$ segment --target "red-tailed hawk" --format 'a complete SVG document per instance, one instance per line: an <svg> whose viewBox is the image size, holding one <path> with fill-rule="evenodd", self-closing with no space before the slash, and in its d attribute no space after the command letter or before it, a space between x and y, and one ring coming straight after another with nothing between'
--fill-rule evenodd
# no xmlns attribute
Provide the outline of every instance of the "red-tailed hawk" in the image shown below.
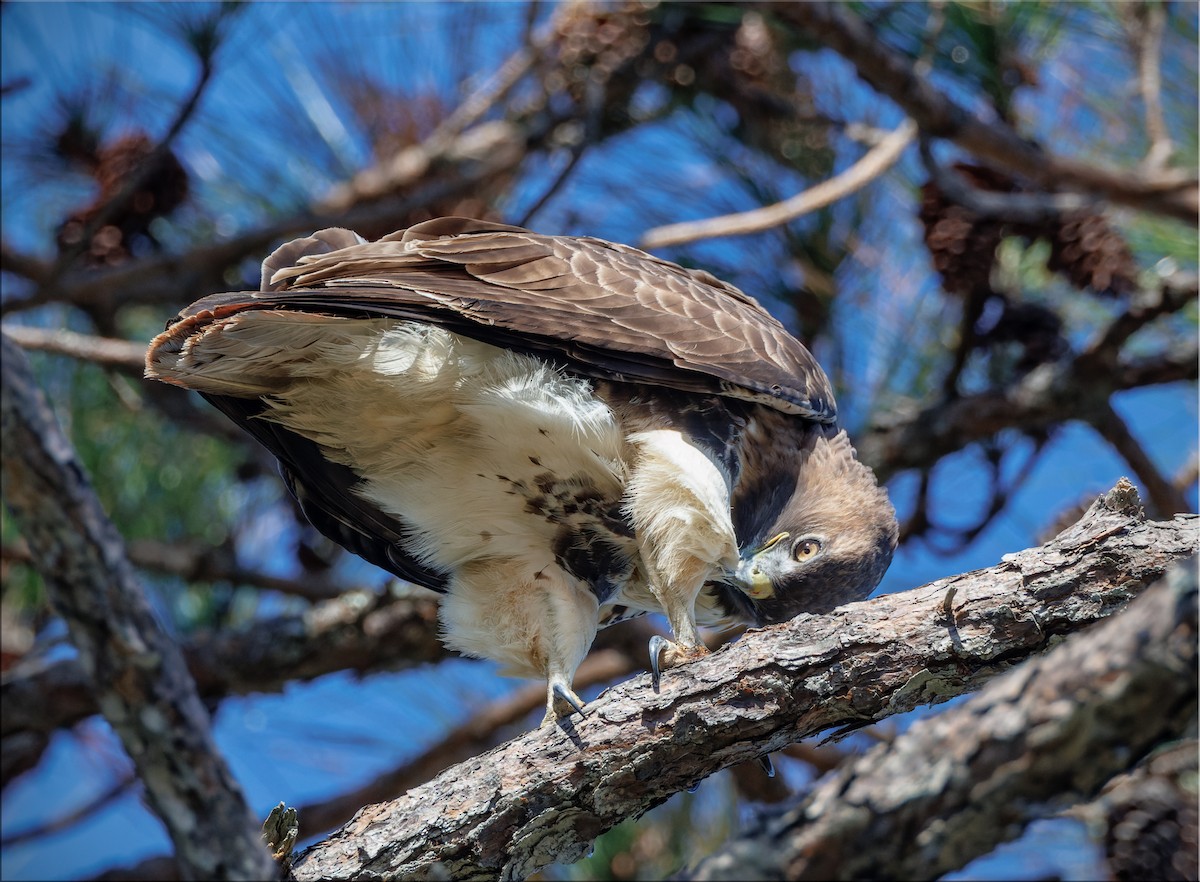
<svg viewBox="0 0 1200 882"><path fill-rule="evenodd" d="M147 355L147 376L198 391L278 456L285 481L312 523L333 540L387 571L443 593L441 623L450 648L501 662L510 674L547 678L547 720L584 708L571 682L599 627L643 611L665 612L675 638L651 646L652 671L706 652L696 625L767 624L865 597L883 576L898 540L894 508L835 423L835 404L826 376L808 351L751 297L712 276L600 239L540 235L515 226L442 217L368 243L349 231L332 228L282 246L264 262L262 290L211 295L191 305L154 340Z"/></svg>

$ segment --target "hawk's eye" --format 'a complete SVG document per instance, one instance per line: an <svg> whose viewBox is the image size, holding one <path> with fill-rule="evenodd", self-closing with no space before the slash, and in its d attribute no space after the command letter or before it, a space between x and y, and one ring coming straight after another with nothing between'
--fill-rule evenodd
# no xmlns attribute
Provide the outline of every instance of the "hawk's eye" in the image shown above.
<svg viewBox="0 0 1200 882"><path fill-rule="evenodd" d="M793 548L792 554L794 559L799 562L803 562L814 558L820 551L822 546L819 540L811 537L806 537L797 541Z"/></svg>

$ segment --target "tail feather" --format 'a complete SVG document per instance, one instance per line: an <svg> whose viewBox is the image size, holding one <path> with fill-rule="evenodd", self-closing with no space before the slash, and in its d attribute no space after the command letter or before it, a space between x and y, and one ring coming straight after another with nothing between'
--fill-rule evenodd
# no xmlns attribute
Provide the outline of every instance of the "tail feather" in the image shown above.
<svg viewBox="0 0 1200 882"><path fill-rule="evenodd" d="M178 322L158 337L152 344L147 356L146 376L208 394L248 397L277 394L299 378L352 366L349 362L368 356L384 327L392 323L386 320L350 320L340 317L286 310L247 309L222 319Z"/></svg>

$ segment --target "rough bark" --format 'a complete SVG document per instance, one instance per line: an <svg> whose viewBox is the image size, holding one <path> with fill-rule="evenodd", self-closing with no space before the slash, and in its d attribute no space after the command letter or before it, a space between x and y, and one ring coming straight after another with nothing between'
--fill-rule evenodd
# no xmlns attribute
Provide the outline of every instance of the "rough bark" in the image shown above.
<svg viewBox="0 0 1200 882"><path fill-rule="evenodd" d="M975 689L995 675L1122 607L1178 559L1195 553L1198 519L1192 514L1161 523L1144 521L1133 485L1123 481L1076 524L1046 545L1008 556L997 566L842 608L824 616L807 616L753 633L702 660L671 670L655 694L644 675L612 688L591 704L588 718L540 728L448 771L395 801L364 808L351 823L300 855L293 869L296 879L425 878L438 872L455 879L518 879L553 861L578 860L595 837L623 820L635 817L715 771L820 732L850 728Z"/></svg>
<svg viewBox="0 0 1200 882"><path fill-rule="evenodd" d="M797 805L745 835L686 874L691 879L891 879L936 878L1012 839L1031 821L1055 813L1062 804L1090 799L1113 776L1124 772L1155 747L1183 735L1197 710L1197 585L1194 561L1182 563L1121 613L991 682L970 700L931 719L919 721L891 744L881 745L830 776Z"/></svg>
<svg viewBox="0 0 1200 882"><path fill-rule="evenodd" d="M49 598L68 626L104 715L123 742L144 783L148 800L170 833L186 877L216 879L265 879L275 874L275 866L258 840L257 826L232 775L214 746L206 713L177 648L157 622L124 555L122 539L103 512L72 449L34 383L25 355L6 335L0 334L3 361L0 432L3 442L4 496L39 564Z"/></svg>

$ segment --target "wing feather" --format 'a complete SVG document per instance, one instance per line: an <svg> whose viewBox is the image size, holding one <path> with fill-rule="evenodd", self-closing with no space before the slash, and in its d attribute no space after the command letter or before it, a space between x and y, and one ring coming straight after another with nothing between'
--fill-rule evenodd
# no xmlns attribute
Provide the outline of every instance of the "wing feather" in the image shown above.
<svg viewBox="0 0 1200 882"><path fill-rule="evenodd" d="M807 349L750 296L704 272L687 269L632 248L595 239L541 235L516 227L460 218L439 218L369 243L351 243L345 231L324 231L287 245L266 262L276 268L261 292L218 295L198 301L180 316L200 321L241 309L284 307L359 316L386 316L434 323L473 338L566 363L571 369L596 378L645 382L687 391L713 392L760 402L819 422L834 423L837 408L826 376ZM172 327L163 336L188 330Z"/></svg>

